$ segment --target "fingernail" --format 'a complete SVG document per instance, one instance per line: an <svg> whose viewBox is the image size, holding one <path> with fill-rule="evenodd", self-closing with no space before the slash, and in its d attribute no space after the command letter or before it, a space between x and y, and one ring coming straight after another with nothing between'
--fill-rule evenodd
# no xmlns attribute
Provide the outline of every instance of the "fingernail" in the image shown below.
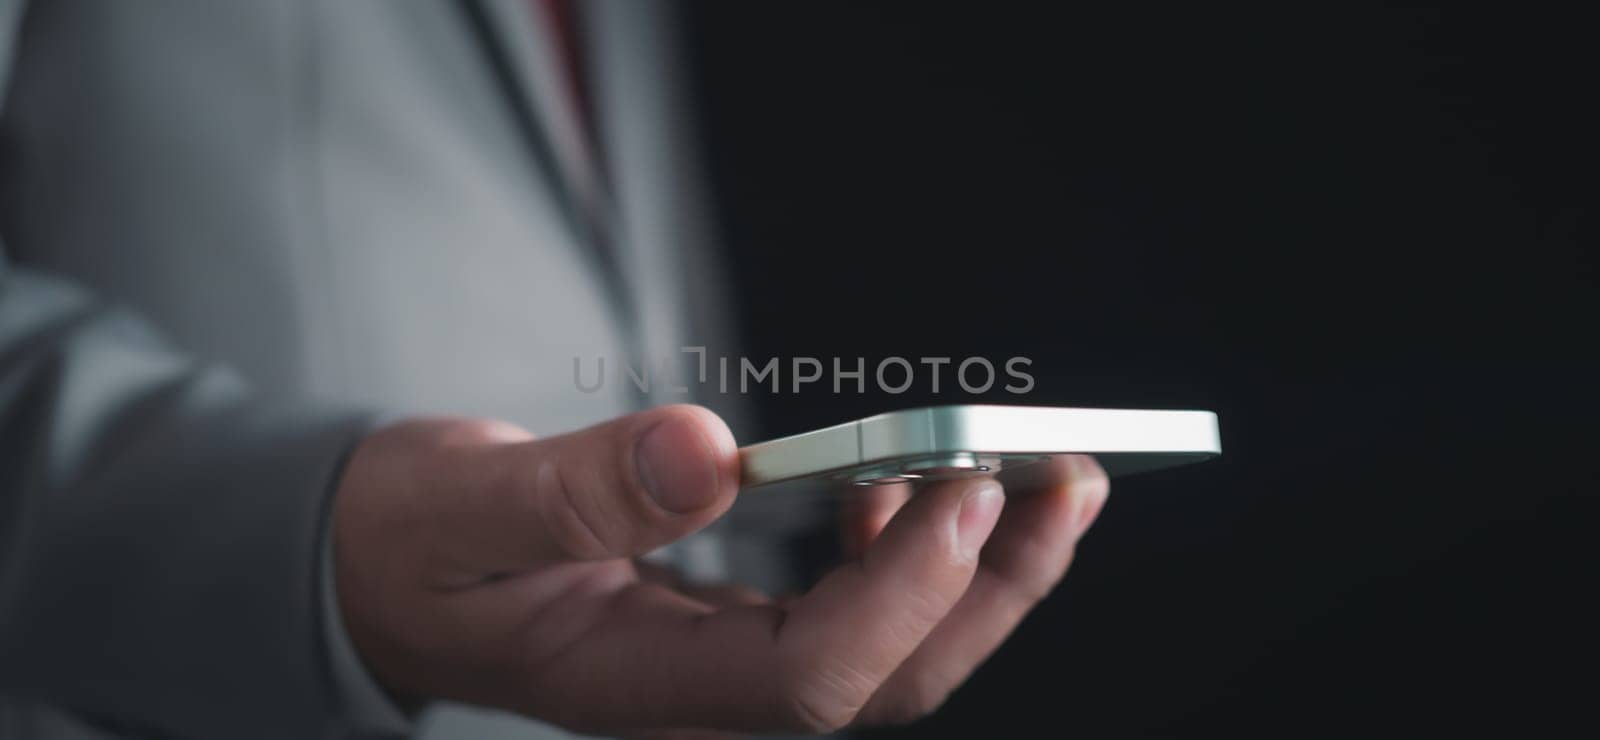
<svg viewBox="0 0 1600 740"><path fill-rule="evenodd" d="M997 522L1004 503L1004 496L1000 485L993 481L985 481L970 489L961 501L958 514L958 545L963 556L970 560L976 559Z"/></svg>
<svg viewBox="0 0 1600 740"><path fill-rule="evenodd" d="M659 423L645 434L636 445L635 455L638 474L648 493L662 508L675 513L690 513L707 507L716 500L720 482L712 449L692 423L674 419Z"/></svg>

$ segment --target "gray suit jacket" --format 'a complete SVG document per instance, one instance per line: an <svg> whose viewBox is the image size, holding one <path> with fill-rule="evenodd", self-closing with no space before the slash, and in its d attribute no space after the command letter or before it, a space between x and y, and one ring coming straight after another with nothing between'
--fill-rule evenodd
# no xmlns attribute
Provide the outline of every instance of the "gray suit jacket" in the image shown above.
<svg viewBox="0 0 1600 740"><path fill-rule="evenodd" d="M715 271L706 256L693 155L673 66L675 38L665 4L611 0L583 3L606 175L594 181L565 143L574 122L550 87L559 79L546 33L526 0L272 0L0 2L0 138L0 352L0 692L12 697L0 734L66 732L86 721L119 734L196 737L306 737L328 732L344 711L330 677L317 568L331 487L342 457L377 414L441 411L508 418L543 434L575 428L663 400L614 381L595 394L575 390L573 358L660 356L683 344L722 350ZM31 708L58 706L75 720Z"/></svg>

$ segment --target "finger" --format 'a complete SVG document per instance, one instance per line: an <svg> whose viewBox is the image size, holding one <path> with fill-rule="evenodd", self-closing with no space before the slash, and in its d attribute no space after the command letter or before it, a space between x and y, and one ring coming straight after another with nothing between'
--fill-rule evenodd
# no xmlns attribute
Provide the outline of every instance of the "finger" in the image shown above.
<svg viewBox="0 0 1600 740"><path fill-rule="evenodd" d="M692 598L714 607L725 607L767 605L775 603L772 598L758 589L740 584L721 583L701 585L682 585L677 589L682 593Z"/></svg>
<svg viewBox="0 0 1600 740"><path fill-rule="evenodd" d="M737 733L730 733L716 730L694 729L678 729L660 729L637 732L624 732L620 735L627 740L736 740L747 736Z"/></svg>
<svg viewBox="0 0 1600 740"><path fill-rule="evenodd" d="M530 711L581 731L598 732L625 727L686 726L755 731L829 731L849 723L876 690L958 601L972 579L980 551L998 519L1004 500L997 484L984 480L933 486L915 497L896 515L861 561L840 567L787 610L771 606L746 606L713 611L681 594L648 584L630 590L590 632L550 664L528 690L535 704Z"/></svg>
<svg viewBox="0 0 1600 740"><path fill-rule="evenodd" d="M1009 635L1032 608L1059 582L1070 564L1079 538L1099 513L1110 487L1105 473L1089 456L1063 456L1052 461L1055 483L1044 490L1008 495L1007 508L982 554L979 569L965 595L916 652L903 663L863 710L861 720L867 723L899 723L921 717L937 708Z"/></svg>
<svg viewBox="0 0 1600 740"><path fill-rule="evenodd" d="M842 511L841 533L846 556L852 560L861 557L898 510L912 496L910 483L900 483L865 487L850 491Z"/></svg>
<svg viewBox="0 0 1600 740"><path fill-rule="evenodd" d="M638 413L561 436L509 444L452 448L445 464L434 475L436 516L430 518L437 551L458 567L481 572L513 571L548 561L593 560L640 555L703 528L730 507L738 487L737 447L725 424L710 411L695 406L669 406Z"/></svg>

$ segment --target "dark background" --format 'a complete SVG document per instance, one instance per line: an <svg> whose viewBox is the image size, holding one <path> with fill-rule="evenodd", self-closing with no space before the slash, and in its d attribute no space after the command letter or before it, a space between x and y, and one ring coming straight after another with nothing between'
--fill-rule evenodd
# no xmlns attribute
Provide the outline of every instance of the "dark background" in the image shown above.
<svg viewBox="0 0 1600 740"><path fill-rule="evenodd" d="M977 736L1410 735L1488 729L1540 735L1592 721L1596 670L1588 639L1595 615L1580 608L1595 589L1595 325L1593 120L1581 114L1595 98L1589 25L1540 11L1216 9L1209 6L1085 8L1069 4L754 3L697 2L689 19L706 133L749 356L824 357L1031 356L1038 386L1030 396L928 394L926 382L902 396L807 393L762 399L767 432L786 434L902 406L985 401L1216 409L1223 423L1226 457L1206 465L1120 481L1064 585L935 717L883 736Z"/></svg>

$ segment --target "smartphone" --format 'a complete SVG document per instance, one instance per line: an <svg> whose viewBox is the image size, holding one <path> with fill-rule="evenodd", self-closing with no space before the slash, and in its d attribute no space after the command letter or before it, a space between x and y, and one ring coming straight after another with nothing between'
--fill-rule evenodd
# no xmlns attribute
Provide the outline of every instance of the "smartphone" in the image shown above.
<svg viewBox="0 0 1600 740"><path fill-rule="evenodd" d="M1221 438L1216 414L1201 410L1150 410L985 405L954 405L895 411L744 447L740 450L743 489L785 488L773 484L807 481L829 488L947 479L1017 470L1062 454L1092 454L1112 477L1204 461L1221 454Z"/></svg>

